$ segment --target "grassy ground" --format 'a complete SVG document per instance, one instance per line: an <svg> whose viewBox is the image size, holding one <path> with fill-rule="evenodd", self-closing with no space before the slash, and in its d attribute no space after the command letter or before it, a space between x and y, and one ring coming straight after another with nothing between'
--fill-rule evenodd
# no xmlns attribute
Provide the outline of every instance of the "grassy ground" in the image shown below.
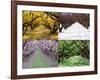
<svg viewBox="0 0 100 80"><path fill-rule="evenodd" d="M32 64L32 67L35 68L48 67L49 65L47 61L47 60L44 59L42 55L41 57L41 54L40 49L37 49L35 53L36 53L34 56L35 59L34 60Z"/></svg>
<svg viewBox="0 0 100 80"><path fill-rule="evenodd" d="M59 64L60 67L67 66L85 66L89 65L89 60L84 58L80 56L73 56L68 59L66 59Z"/></svg>
<svg viewBox="0 0 100 80"><path fill-rule="evenodd" d="M23 66L23 69L28 68L40 68L53 67L57 67L58 66L58 62L55 60L54 60L45 54L41 53L41 49L40 48L36 48L38 49L35 49L35 52L25 58L24 58L22 66Z"/></svg>
<svg viewBox="0 0 100 80"><path fill-rule="evenodd" d="M35 29L33 31L29 29L27 30L23 37L23 40L31 40L29 39L34 40L40 40L43 39L41 40L46 39L57 40L58 36L57 37L57 33L53 34L50 34L50 31L43 26L41 26L43 25L39 26Z"/></svg>

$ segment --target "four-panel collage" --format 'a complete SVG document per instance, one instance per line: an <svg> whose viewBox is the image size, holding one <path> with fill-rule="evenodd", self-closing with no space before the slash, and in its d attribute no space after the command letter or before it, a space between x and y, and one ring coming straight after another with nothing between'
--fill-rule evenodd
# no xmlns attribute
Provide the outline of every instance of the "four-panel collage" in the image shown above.
<svg viewBox="0 0 100 80"><path fill-rule="evenodd" d="M60 67L68 67L85 66L89 66L90 64L90 26L90 15L85 13L78 13L60 12L51 12L39 11L35 11L23 10L22 15L23 28L22 31L23 44L22 63L22 68L24 69L37 68L41 68Z"/></svg>

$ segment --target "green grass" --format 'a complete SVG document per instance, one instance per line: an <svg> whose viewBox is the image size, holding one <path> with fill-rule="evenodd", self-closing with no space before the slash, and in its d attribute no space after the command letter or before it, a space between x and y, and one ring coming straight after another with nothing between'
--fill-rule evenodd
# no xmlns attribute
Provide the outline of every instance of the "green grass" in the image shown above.
<svg viewBox="0 0 100 80"><path fill-rule="evenodd" d="M43 59L43 56L42 58L41 53L39 49L36 50L35 58L32 65L33 68L37 68L48 67L49 65L47 61Z"/></svg>
<svg viewBox="0 0 100 80"><path fill-rule="evenodd" d="M72 66L70 67L75 66L84 66L89 65L89 60L84 58L80 56L73 56L68 59L66 59L59 64L59 66L62 66L60 67L65 66Z"/></svg>

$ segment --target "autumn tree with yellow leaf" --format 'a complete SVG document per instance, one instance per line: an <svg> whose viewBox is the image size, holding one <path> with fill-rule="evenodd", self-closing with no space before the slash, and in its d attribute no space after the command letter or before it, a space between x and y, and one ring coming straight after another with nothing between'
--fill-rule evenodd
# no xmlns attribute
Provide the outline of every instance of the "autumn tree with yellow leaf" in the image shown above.
<svg viewBox="0 0 100 80"><path fill-rule="evenodd" d="M27 34L28 30L29 27L31 31L35 33L34 29L35 30L37 28L39 28L39 26L43 26L45 30L49 31L48 32L47 34L50 36L52 34L58 33L57 32L57 31L59 27L58 13L56 12L49 12L35 11L23 11L23 36ZM42 34L43 29L41 29L41 34ZM40 34L36 34L37 36L40 35ZM44 32L43 34L45 35ZM37 37L36 39L38 39ZM57 38L57 35L56 36Z"/></svg>

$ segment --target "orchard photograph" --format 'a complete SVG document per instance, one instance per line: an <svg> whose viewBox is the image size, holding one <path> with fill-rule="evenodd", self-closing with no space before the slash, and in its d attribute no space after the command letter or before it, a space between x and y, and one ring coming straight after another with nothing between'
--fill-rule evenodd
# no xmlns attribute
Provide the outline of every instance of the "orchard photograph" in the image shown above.
<svg viewBox="0 0 100 80"><path fill-rule="evenodd" d="M39 11L23 10L22 13L22 24L23 22L22 29L23 48L22 51L23 51L22 56L22 67L23 69L28 68L39 68L58 67L66 67L71 66L69 67L80 66L88 66L90 62L90 57L89 59L90 53L90 18L90 14L84 13L78 13L60 12L53 12Z"/></svg>
<svg viewBox="0 0 100 80"><path fill-rule="evenodd" d="M56 39L56 41L52 40L27 40L29 41L24 41L23 44L23 62L22 66L24 69L27 68L41 68L56 67L67 67L71 66L69 67L82 66L89 66L90 64L90 41L88 40L61 40L57 41Z"/></svg>
<svg viewBox="0 0 100 80"><path fill-rule="evenodd" d="M90 14L86 13L74 13L64 12L60 12L59 15L59 20L60 24L59 28L58 37L59 40L89 40L90 38L90 27L91 29L90 22Z"/></svg>
<svg viewBox="0 0 100 80"><path fill-rule="evenodd" d="M90 14L88 13L80 13L58 12L53 12L37 11L23 10L22 13L22 22L23 26L22 24L23 32L22 30L23 40L31 40L29 39L36 40L89 40L90 38L90 28L91 30L90 21Z"/></svg>
<svg viewBox="0 0 100 80"><path fill-rule="evenodd" d="M90 41L88 40L59 40L58 43L58 61L59 67L68 67L83 66L89 66L90 64Z"/></svg>
<svg viewBox="0 0 100 80"><path fill-rule="evenodd" d="M53 67L57 67L58 65L58 58L57 60L58 56L58 41L46 40L27 40L29 41L24 41L23 44L23 55L22 53L23 57L22 55L23 59L22 64L23 69L34 68L44 68Z"/></svg>
<svg viewBox="0 0 100 80"><path fill-rule="evenodd" d="M23 36L23 40L31 40L29 39L36 40L40 40L47 39L50 40L48 39L53 40L57 40L58 39L58 35L57 31L59 27L58 12L50 12L38 11L34 11L24 10L22 13L23 27L23 34L22 32Z"/></svg>

